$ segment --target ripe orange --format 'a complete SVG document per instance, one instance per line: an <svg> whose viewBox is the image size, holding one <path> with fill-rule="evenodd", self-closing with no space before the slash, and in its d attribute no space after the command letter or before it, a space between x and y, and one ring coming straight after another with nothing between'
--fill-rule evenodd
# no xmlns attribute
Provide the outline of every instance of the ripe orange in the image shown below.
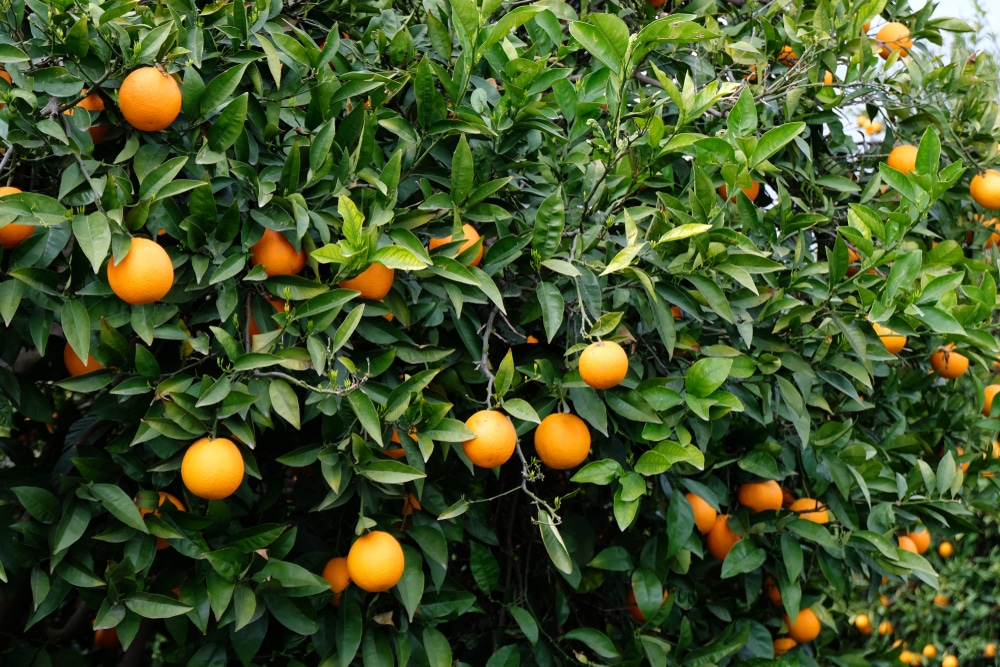
<svg viewBox="0 0 1000 667"><path fill-rule="evenodd" d="M462 227L465 240L459 248L459 253L463 252L474 245L481 237L475 228L471 225L466 223ZM453 236L449 235L445 237L435 238L431 238L428 244L428 249L432 250L440 246L451 242ZM484 249L481 244L475 258L470 262L470 266L479 266L483 256Z"/></svg>
<svg viewBox="0 0 1000 667"><path fill-rule="evenodd" d="M773 642L774 651L774 655L778 657L783 655L796 646L797 646L797 642L793 639L789 637L780 637Z"/></svg>
<svg viewBox="0 0 1000 667"><path fill-rule="evenodd" d="M360 291L361 298L377 300L383 299L389 292L393 283L395 270L385 267L382 263L374 262L354 278L342 281L338 284L342 288Z"/></svg>
<svg viewBox="0 0 1000 667"><path fill-rule="evenodd" d="M907 341L907 337L900 334L876 322L872 326L882 343L890 353L897 354L903 349Z"/></svg>
<svg viewBox="0 0 1000 667"><path fill-rule="evenodd" d="M323 570L321 576L330 583L330 587L334 594L330 602L333 606L339 606L341 596L343 591L349 586L350 580L347 567L347 558L341 556L329 560Z"/></svg>
<svg viewBox="0 0 1000 667"><path fill-rule="evenodd" d="M871 622L869 617L867 614L861 613L856 616L854 623L855 627L862 631L866 629L870 630L871 626Z"/></svg>
<svg viewBox="0 0 1000 667"><path fill-rule="evenodd" d="M813 641L820 634L821 626L819 619L810 608L801 609L793 624L787 613L785 616L785 622L788 628L788 635L800 643L805 643Z"/></svg>
<svg viewBox="0 0 1000 667"><path fill-rule="evenodd" d="M984 208L991 210L995 210L1000 209L1000 173L996 170L991 169L983 173L978 173L972 178L970 186L970 194L975 202Z"/></svg>
<svg viewBox="0 0 1000 667"><path fill-rule="evenodd" d="M526 344L537 344L539 343L539 339L533 335L528 335L526 338Z"/></svg>
<svg viewBox="0 0 1000 667"><path fill-rule="evenodd" d="M918 553L917 548L915 544L910 538L905 535L901 535L898 539L898 545L900 549L912 552L913 553Z"/></svg>
<svg viewBox="0 0 1000 667"><path fill-rule="evenodd" d="M180 88L174 78L155 67L142 67L131 72L122 82L118 95L118 104L123 116L128 123L137 129L145 131L160 131L170 126L180 113L182 98Z"/></svg>
<svg viewBox="0 0 1000 667"><path fill-rule="evenodd" d="M400 446L398 447L392 447L384 449L384 453L392 458L397 459L403 458L405 455L405 450ZM399 434L397 429L393 426L393 432L389 442L398 444L396 445L401 445ZM416 430L412 430L408 433L415 438L416 434Z"/></svg>
<svg viewBox="0 0 1000 667"><path fill-rule="evenodd" d="M414 511L422 510L422 506L417 497L412 493L407 492L407 496L404 500L403 510L402 512L404 516L411 516Z"/></svg>
<svg viewBox="0 0 1000 667"><path fill-rule="evenodd" d="M95 631L93 642L94 649L113 650L117 650L121 648L120 642L116 628L103 628Z"/></svg>
<svg viewBox="0 0 1000 667"><path fill-rule="evenodd" d="M513 425L507 416L495 410L482 410L472 415L466 422L466 426L475 433L475 437L462 443L463 450L472 463L477 466L487 468L493 468L502 464L509 460L515 449L517 440L517 435Z"/></svg>
<svg viewBox="0 0 1000 667"><path fill-rule="evenodd" d="M702 535L707 534L715 524L717 514L716 510L703 499L692 492L688 492L685 496L692 508L694 516L695 524Z"/></svg>
<svg viewBox="0 0 1000 667"><path fill-rule="evenodd" d="M633 619L640 623L645 623L647 619L646 618L638 606L636 598L633 590L629 588L626 594L627 605L629 612ZM665 602L669 596L669 592L664 589L661 602Z"/></svg>
<svg viewBox="0 0 1000 667"><path fill-rule="evenodd" d="M718 560L724 560L726 556L735 544L742 538L729 528L727 521L730 515L726 514L719 514L716 519L715 523L709 532L706 539L707 547L710 553Z"/></svg>
<svg viewBox="0 0 1000 667"><path fill-rule="evenodd" d="M989 658L994 658L997 654L997 645L991 642L986 645L983 652L984 657Z"/></svg>
<svg viewBox="0 0 1000 667"><path fill-rule="evenodd" d="M295 275L301 272L306 263L306 256L304 251L298 250L287 240L283 234L266 228L260 240L251 247L251 264L263 266L267 276L286 275Z"/></svg>
<svg viewBox="0 0 1000 667"><path fill-rule="evenodd" d="M791 67L797 63L799 59L798 54L794 51L792 47L788 45L784 45L779 53L777 60L778 62L787 66Z"/></svg>
<svg viewBox="0 0 1000 667"><path fill-rule="evenodd" d="M871 122L867 116L862 114L858 116L856 121L859 126L863 128L870 126Z"/></svg>
<svg viewBox="0 0 1000 667"><path fill-rule="evenodd" d="M168 293L173 284L174 272L170 257L162 247L150 239L137 237L132 239L131 247L124 259L119 262L113 256L107 267L108 280L113 291L119 298L133 305L141 305L156 302Z"/></svg>
<svg viewBox="0 0 1000 667"><path fill-rule="evenodd" d="M940 594L938 594L933 597L932 601L934 605L942 607L947 606L950 600L945 596Z"/></svg>
<svg viewBox="0 0 1000 667"><path fill-rule="evenodd" d="M565 470L575 467L585 460L590 451L591 438L587 424L579 417L569 413L553 413L544 418L535 430L534 441L536 452L544 464L556 470Z"/></svg>
<svg viewBox="0 0 1000 667"><path fill-rule="evenodd" d="M946 541L940 544L938 548L938 552L940 556L945 558L949 557L953 554L954 550L953 546L950 542Z"/></svg>
<svg viewBox="0 0 1000 667"><path fill-rule="evenodd" d="M963 355L954 351L954 344L949 344L951 345L938 347L936 351L930 356L930 362L933 369L942 377L949 379L954 379L964 374L968 368L969 364L969 359Z"/></svg>
<svg viewBox="0 0 1000 667"><path fill-rule="evenodd" d="M828 511L817 499L809 498L801 498L792 503L789 509L799 513L799 518L821 524L825 524L829 522L829 515Z"/></svg>
<svg viewBox="0 0 1000 667"><path fill-rule="evenodd" d="M769 575L764 580L763 588L768 598L775 606L782 606L782 599L779 586L773 576Z"/></svg>
<svg viewBox="0 0 1000 667"><path fill-rule="evenodd" d="M1000 393L1000 384L990 384L984 388L984 403L983 412L984 416L989 417L991 412L992 404L994 398L997 393Z"/></svg>
<svg viewBox="0 0 1000 667"><path fill-rule="evenodd" d="M768 510L781 510L782 498L781 486L774 479L769 481L745 483L740 487L738 497L739 503L757 512L762 512Z"/></svg>
<svg viewBox="0 0 1000 667"><path fill-rule="evenodd" d="M914 653L907 650L902 650L899 656L898 660L903 663L909 665L914 659L916 657Z"/></svg>
<svg viewBox="0 0 1000 667"><path fill-rule="evenodd" d="M285 302L283 299L273 298L269 298L265 300L278 312L284 312ZM261 331L255 319L251 317L248 327L248 332L251 337L255 336L261 333Z"/></svg>
<svg viewBox="0 0 1000 667"><path fill-rule="evenodd" d="M895 147L891 150L887 159L887 165L905 174L915 170L916 166L917 147L909 144L904 144Z"/></svg>
<svg viewBox="0 0 1000 667"><path fill-rule="evenodd" d="M883 59L887 59L891 55L893 51L899 50L903 56L908 55L908 50L913 44L910 34L909 28L903 24L896 22L889 22L882 26L878 31L876 35L876 40L882 44L880 54Z"/></svg>
<svg viewBox="0 0 1000 667"><path fill-rule="evenodd" d="M104 368L104 366L96 359L92 355L88 355L88 358L86 362L80 359L68 342L65 345L63 354L65 367L71 376L79 376Z"/></svg>
<svg viewBox="0 0 1000 667"><path fill-rule="evenodd" d="M628 356L624 350L619 344L612 341L602 341L589 344L581 354L579 360L579 371L582 379L594 389L603 390L616 386L625 378L628 370Z"/></svg>
<svg viewBox="0 0 1000 667"><path fill-rule="evenodd" d="M937 654L937 649L935 645L931 644L926 644L923 648L921 652L923 656L929 659L933 659Z"/></svg>
<svg viewBox="0 0 1000 667"><path fill-rule="evenodd" d="M931 544L931 536L928 530L924 527L920 527L914 531L905 535L907 537L911 540L916 547L918 554L923 554L928 550Z"/></svg>
<svg viewBox="0 0 1000 667"><path fill-rule="evenodd" d="M157 508L162 507L167 503L170 503L180 511L185 512L186 508L180 500L171 494L161 491L158 499ZM167 540L158 536L156 539L156 546L157 550L163 550L170 546ZM155 517L159 517L160 513L158 509L154 510L139 508L140 515L144 516L152 512Z"/></svg>
<svg viewBox="0 0 1000 667"><path fill-rule="evenodd" d="M225 438L210 439L205 437L193 443L186 452L182 460L181 471L182 480L187 489L196 496L211 500L223 499L235 492L242 482L244 475L244 461L239 449L232 441Z"/></svg>
<svg viewBox="0 0 1000 667"><path fill-rule="evenodd" d="M878 627L878 631L880 635L891 635L894 630L893 624L889 620L885 620L880 623Z"/></svg>
<svg viewBox="0 0 1000 667"><path fill-rule="evenodd" d="M64 114L72 116L74 113L74 108L79 107L91 112L92 115L105 109L104 101L98 93L94 92L87 95L72 108L65 110ZM91 135L93 143L96 145L102 142L109 128L103 124L99 126L92 126L87 130ZM84 94L88 91L84 90Z"/></svg>
<svg viewBox="0 0 1000 667"><path fill-rule="evenodd" d="M35 226L15 223L10 223L0 228L0 246L7 250L15 248L33 234ZM23 192L16 187L2 186L0 189L0 197L8 195Z"/></svg>
<svg viewBox="0 0 1000 667"><path fill-rule="evenodd" d="M826 69L823 80L824 85L832 85L834 81L834 77L833 73Z"/></svg>
<svg viewBox="0 0 1000 667"><path fill-rule="evenodd" d="M401 579L405 566L404 552L398 540L389 533L382 531L373 531L358 538L351 547L347 557L347 569L350 580L367 592L381 592L389 590Z"/></svg>
<svg viewBox="0 0 1000 667"><path fill-rule="evenodd" d="M951 655L946 655L942 660L942 667L958 667L959 662L955 656Z"/></svg>
<svg viewBox="0 0 1000 667"><path fill-rule="evenodd" d="M870 29L871 23L871 21L867 21L862 27L862 33L867 34L867 33Z"/></svg>
<svg viewBox="0 0 1000 667"><path fill-rule="evenodd" d="M753 180L751 186L742 189L743 192L751 202L756 200L760 191L760 183ZM719 194L723 199L727 199L728 190L726 184L722 184L718 189ZM736 197L735 196L729 201L735 201Z"/></svg>

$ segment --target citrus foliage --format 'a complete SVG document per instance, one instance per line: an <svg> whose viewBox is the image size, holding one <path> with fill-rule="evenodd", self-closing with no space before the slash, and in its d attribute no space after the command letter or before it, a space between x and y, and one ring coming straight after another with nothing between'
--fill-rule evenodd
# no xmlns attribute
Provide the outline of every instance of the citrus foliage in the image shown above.
<svg viewBox="0 0 1000 667"><path fill-rule="evenodd" d="M113 627L129 661L151 654L162 664L487 665L606 663L691 665L770 660L788 618L799 641L782 660L817 665L838 652L836 611L877 595L879 580L938 582L930 562L892 539L920 522L936 530L975 529L975 505L995 492L969 487L998 422L977 413L999 347L993 331L997 254L968 194L972 174L997 160L996 91L986 56L942 63L927 47L967 25L884 0L730 4L699 0L664 18L645 5L608 3L594 13L554 0L508 7L498 0L403 3L159 2L17 2L4 9L0 126L6 149L0 168L14 191L0 199L0 222L34 227L21 243L5 243L0 312L6 326L0 384L5 422L0 617L24 635L0 648L5 666L114 660ZM556 411L577 414L591 430L590 461L565 473L534 459L532 429ZM185 453L201 438L231 440L246 468L235 492L180 479ZM181 114L161 131L138 131L122 119L153 129L174 112L162 75L124 101L118 90L131 71L157 66L181 82ZM968 358L970 370L948 382L931 371L930 355ZM582 350L599 339L618 343L628 359L599 357L578 371ZM908 174L881 163L897 141L919 146ZM769 480L764 506L758 513L737 502L740 486ZM155 240L171 258L170 290L155 298L169 270L138 258ZM891 20L907 25L913 44L896 33L888 46L862 32ZM341 569L324 572L331 558L348 556L346 569L367 583L340 591ZM102 368L67 378L64 338L81 369L92 355ZM885 129L860 135L849 125L860 106ZM465 423L482 410L500 411L484 437ZM222 464L210 451L193 464L202 483ZM512 453L506 414L519 438Z"/></svg>

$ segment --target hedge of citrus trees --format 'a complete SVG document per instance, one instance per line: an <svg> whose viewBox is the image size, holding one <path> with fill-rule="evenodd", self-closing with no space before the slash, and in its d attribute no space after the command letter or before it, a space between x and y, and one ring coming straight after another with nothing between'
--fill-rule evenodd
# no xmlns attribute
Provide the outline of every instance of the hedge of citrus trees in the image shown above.
<svg viewBox="0 0 1000 667"><path fill-rule="evenodd" d="M998 265L995 209L1000 208L996 64L989 52L940 57L936 45L968 25L895 0L620 2L253 2L11 0L0 11L0 178L2 365L0 369L0 662L5 665L571 665L830 664L855 650L849 625L887 589L930 591L940 582L923 540L977 531L996 500L993 388Z"/></svg>

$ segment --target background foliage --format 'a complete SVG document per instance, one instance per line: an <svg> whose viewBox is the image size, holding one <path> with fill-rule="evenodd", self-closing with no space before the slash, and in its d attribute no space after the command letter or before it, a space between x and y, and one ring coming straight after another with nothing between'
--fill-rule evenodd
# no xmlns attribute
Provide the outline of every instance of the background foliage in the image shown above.
<svg viewBox="0 0 1000 667"><path fill-rule="evenodd" d="M764 576L776 577L788 613L811 605L826 626L819 639L784 656L785 664L857 663L846 621L878 600L881 577L921 592L940 583L930 561L896 548L892 536L923 522L937 535L977 530L997 499L991 443L998 422L978 414L999 351L993 325L998 264L967 193L970 176L997 161L997 67L989 53L943 59L930 47L966 24L911 10L905 1L666 2L667 18L643 3L359 2L13 2L3 3L0 58L12 80L0 83L3 179L26 193L0 199L0 219L39 226L32 238L2 258L2 417L0 658L4 664L363 665L765 664L784 614L760 594ZM407 557L404 578L390 593L368 596L351 586L336 609L318 571L374 525L400 536ZM106 263L133 235L158 239L172 256L175 286L160 303L129 307L107 287ZM249 477L232 498L205 503L184 492L177 470L187 444L210 433L239 439ZM154 63L183 82L183 114L162 133L140 133L124 124L113 101L127 72ZM540 417L560 409L582 415L595 437L589 464L567 474L545 469L532 459L531 430ZM469 436L463 420L488 404L507 411L522 437L518 456L496 471L473 469L457 445ZM735 504L740 483L777 478L791 495L821 498L834 519L824 527L785 511L755 514ZM623 385L598 394L574 370L582 344L600 338L619 340L631 354ZM705 550L682 492L691 490L726 512L742 541L721 566ZM280 231L312 253L303 276L268 278L247 256L265 228ZM916 40L909 57L882 60L861 27L871 19L904 21ZM382 302L366 302L336 285L374 261L397 269L394 288ZM947 383L928 372L930 351L951 342L974 361L970 373ZM481 267L455 243L428 254L428 239L459 232L464 221L478 227L487 247ZM896 142L920 143L916 172L904 175L880 163ZM108 369L66 380L62 340ZM868 321L879 321L909 337L898 357L884 350ZM153 508L158 489L181 497L189 511L140 516L136 505ZM101 92L107 109L66 115L85 90ZM852 123L859 110L885 121L885 133L864 136ZM115 628L126 652L93 646L94 629ZM753 181L765 184L757 200L722 198ZM383 455L393 427L401 433L405 459ZM647 622L635 624L625 601L630 588ZM112 126L98 146L86 129ZM286 300L279 313L264 299L270 293ZM407 493L423 508L405 515ZM799 58L777 62L786 44Z"/></svg>

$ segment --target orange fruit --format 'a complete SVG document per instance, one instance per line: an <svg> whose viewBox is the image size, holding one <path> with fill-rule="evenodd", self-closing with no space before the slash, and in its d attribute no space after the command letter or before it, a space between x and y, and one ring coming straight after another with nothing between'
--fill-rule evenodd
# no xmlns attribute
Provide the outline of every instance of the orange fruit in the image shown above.
<svg viewBox="0 0 1000 667"><path fill-rule="evenodd" d="M260 240L251 247L251 262L255 265L262 265L267 276L286 275L295 275L301 272L306 263L306 253L302 250L298 250L287 240L283 234L266 228Z"/></svg>
<svg viewBox="0 0 1000 667"><path fill-rule="evenodd" d="M329 582L334 595L329 603L335 606L339 606L341 596L343 591L349 586L350 580L347 565L347 558L341 556L329 560L325 566L321 574L322 578Z"/></svg>
<svg viewBox="0 0 1000 667"><path fill-rule="evenodd" d="M385 454L395 459L399 459L405 457L405 451L401 446L397 447L386 448L384 451ZM397 429L394 426L390 442L401 445L399 434ZM417 431L413 430L409 434L415 437Z"/></svg>
<svg viewBox="0 0 1000 667"><path fill-rule="evenodd" d="M878 627L878 631L880 635L889 635L893 633L894 629L892 624L889 620L885 620L880 623Z"/></svg>
<svg viewBox="0 0 1000 667"><path fill-rule="evenodd" d="M931 644L926 644L923 648L921 652L923 656L929 659L936 657L937 653L937 649L935 645Z"/></svg>
<svg viewBox="0 0 1000 667"><path fill-rule="evenodd" d="M161 491L158 498L157 508L162 507L167 503L171 504L181 512L185 512L186 508L180 500L171 494ZM163 550L170 546L168 540L157 536L156 541L156 546L157 550ZM154 510L143 508L139 508L140 515L144 516L152 512L155 517L159 517L160 513L158 509Z"/></svg>
<svg viewBox="0 0 1000 667"><path fill-rule="evenodd" d="M859 115L857 118L857 123L860 127L864 128L870 126L871 122L869 118L865 115Z"/></svg>
<svg viewBox="0 0 1000 667"><path fill-rule="evenodd" d="M799 513L799 518L821 524L825 524L829 522L829 514L827 510L817 499L809 498L800 498L791 504L789 509Z"/></svg>
<svg viewBox="0 0 1000 667"><path fill-rule="evenodd" d="M223 499L235 492L242 482L244 475L244 461L239 449L232 441L225 438L210 439L206 437L198 440L189 447L182 460L181 471L182 480L186 488L193 494L201 498L215 500Z"/></svg>
<svg viewBox="0 0 1000 667"><path fill-rule="evenodd" d="M779 53L777 60L780 63L790 67L797 63L799 59L798 54L794 51L792 47L788 45L784 45Z"/></svg>
<svg viewBox="0 0 1000 667"><path fill-rule="evenodd" d="M897 354L903 349L907 341L907 337L900 334L876 322L871 324L882 343L890 353Z"/></svg>
<svg viewBox="0 0 1000 667"><path fill-rule="evenodd" d="M108 280L113 292L125 302L135 305L141 305L156 302L168 293L173 284L174 272L170 257L162 247L150 239L137 237L132 239L131 247L124 259L119 262L113 256L107 267Z"/></svg>
<svg viewBox="0 0 1000 667"><path fill-rule="evenodd" d="M779 586L773 576L769 575L764 580L764 590L768 598L775 606L782 606L782 599Z"/></svg>
<svg viewBox="0 0 1000 667"><path fill-rule="evenodd" d="M789 509L796 499L795 498L791 491L785 488L782 488L782 508Z"/></svg>
<svg viewBox="0 0 1000 667"><path fill-rule="evenodd" d="M136 129L147 131L158 131L169 127L180 113L182 98L180 88L174 78L155 67L142 67L131 72L122 82L118 95L118 105L125 120Z"/></svg>
<svg viewBox="0 0 1000 667"><path fill-rule="evenodd" d="M549 467L558 470L565 470L575 467L585 460L590 451L591 438L587 424L579 417L569 413L553 413L544 418L535 430L534 441L536 452L543 463Z"/></svg>
<svg viewBox="0 0 1000 667"><path fill-rule="evenodd" d="M603 390L616 386L625 378L628 370L628 356L624 350L619 344L612 341L601 341L589 344L581 354L579 360L579 370L582 380L594 389Z"/></svg>
<svg viewBox="0 0 1000 667"><path fill-rule="evenodd" d="M641 611L639 607L633 590L630 587L626 594L626 598L629 612L633 619L640 623L645 623L647 619ZM663 592L661 603L666 601L669 596L669 592L665 590Z"/></svg>
<svg viewBox="0 0 1000 667"><path fill-rule="evenodd" d="M1000 173L996 170L991 169L985 172L976 174L972 179L970 185L970 194L975 202L984 208L991 210L995 210L1000 209Z"/></svg>
<svg viewBox="0 0 1000 667"><path fill-rule="evenodd" d="M854 623L855 627L862 631L867 628L867 629L871 629L871 624L869 616L867 614L861 613L856 616Z"/></svg>
<svg viewBox="0 0 1000 667"><path fill-rule="evenodd" d="M781 637L773 641L774 653L776 657L782 656L797 645L797 641L789 637Z"/></svg>
<svg viewBox="0 0 1000 667"><path fill-rule="evenodd" d="M821 626L819 619L811 608L801 609L793 624L787 613L785 616L785 622L788 628L788 635L800 643L805 643L813 641L820 634Z"/></svg>
<svg viewBox="0 0 1000 667"><path fill-rule="evenodd" d="M15 223L10 223L0 228L0 246L7 250L15 248L33 234L35 226ZM0 189L0 197L8 195L23 192L16 187L2 186Z"/></svg>
<svg viewBox="0 0 1000 667"><path fill-rule="evenodd" d="M117 650L121 648L120 642L116 628L103 628L95 631L93 642L94 649L113 650Z"/></svg>
<svg viewBox="0 0 1000 667"><path fill-rule="evenodd" d="M1000 393L1000 384L990 384L984 388L984 403L983 412L984 416L989 417L991 412L992 404L994 398L997 393Z"/></svg>
<svg viewBox="0 0 1000 667"><path fill-rule="evenodd" d="M871 25L871 21L867 21L862 27L862 33L866 34L869 30Z"/></svg>
<svg viewBox="0 0 1000 667"><path fill-rule="evenodd" d="M958 667L959 662L955 656L951 655L946 655L942 660L942 667Z"/></svg>
<svg viewBox="0 0 1000 667"><path fill-rule="evenodd" d="M923 554L928 550L931 544L931 536L928 530L924 527L920 527L914 531L905 535L907 537L911 540L916 547L918 554Z"/></svg>
<svg viewBox="0 0 1000 667"><path fill-rule="evenodd" d="M97 92L87 95L72 108L65 110L64 114L72 116L76 106L90 111L92 115L105 109L104 101ZM102 142L108 130L108 126L100 125L102 126L91 126L88 130L92 137L92 141L96 145ZM88 91L84 90L84 94Z"/></svg>
<svg viewBox="0 0 1000 667"><path fill-rule="evenodd" d="M65 345L63 354L65 367L71 376L79 376L104 368L102 364L90 354L86 362L80 359L68 342Z"/></svg>
<svg viewBox="0 0 1000 667"><path fill-rule="evenodd" d="M507 416L495 410L480 410L466 420L466 426L475 433L475 437L462 443L463 450L472 463L477 466L487 468L493 468L502 464L509 460L515 449L517 440L517 435L513 425Z"/></svg>
<svg viewBox="0 0 1000 667"><path fill-rule="evenodd" d="M945 595L938 594L933 597L932 601L934 605L939 606L948 606L949 600Z"/></svg>
<svg viewBox="0 0 1000 667"><path fill-rule="evenodd" d="M10 74L5 70L0 69L0 78L2 78L9 84L13 83Z"/></svg>
<svg viewBox="0 0 1000 667"><path fill-rule="evenodd" d="M983 652L984 657L989 658L994 658L997 654L997 645L991 642L986 645Z"/></svg>
<svg viewBox="0 0 1000 667"><path fill-rule="evenodd" d="M539 343L539 339L533 335L528 335L526 338L526 344L537 344Z"/></svg>
<svg viewBox="0 0 1000 667"><path fill-rule="evenodd" d="M715 524L717 513L715 509L699 496L692 492L688 492L684 497L688 500L692 508L696 527L702 535L707 534Z"/></svg>
<svg viewBox="0 0 1000 667"><path fill-rule="evenodd" d="M351 547L347 557L347 569L350 580L367 592L381 592L389 590L401 579L405 566L404 551L396 538L384 531L373 531L358 538Z"/></svg>
<svg viewBox="0 0 1000 667"><path fill-rule="evenodd" d="M824 85L832 85L834 80L834 74L828 70L826 70L823 79Z"/></svg>
<svg viewBox="0 0 1000 667"><path fill-rule="evenodd" d="M898 658L899 661L905 664L909 664L915 659L915 654L907 650L903 650L900 654Z"/></svg>
<svg viewBox="0 0 1000 667"><path fill-rule="evenodd" d="M949 557L953 554L954 550L953 546L950 542L946 541L940 544L938 548L938 552L940 556L945 558Z"/></svg>
<svg viewBox="0 0 1000 667"><path fill-rule="evenodd" d="M949 379L953 379L958 377L965 373L969 365L969 359L963 355L954 351L954 344L951 345L938 347L936 351L930 356L930 362L933 369L942 377Z"/></svg>
<svg viewBox="0 0 1000 667"><path fill-rule="evenodd" d="M710 553L718 560L724 560L726 556L734 545L742 538L729 528L727 521L730 515L726 514L719 514L716 519L715 523L709 532L706 539L707 547Z"/></svg>
<svg viewBox="0 0 1000 667"><path fill-rule="evenodd" d="M395 271L386 267L382 263L374 262L354 278L342 281L338 284L341 288L359 291L362 298L378 300L383 299L389 292L393 283Z"/></svg>
<svg viewBox="0 0 1000 667"><path fill-rule="evenodd" d="M743 192L751 202L756 200L760 191L760 183L753 180L751 186L742 189ZM728 191L727 186L724 184L718 187L718 192L723 199L727 198ZM735 201L736 197L735 196L729 201Z"/></svg>
<svg viewBox="0 0 1000 667"><path fill-rule="evenodd" d="M905 174L915 170L916 166L917 147L909 144L904 144L895 147L891 150L887 159L887 165Z"/></svg>
<svg viewBox="0 0 1000 667"><path fill-rule="evenodd" d="M463 224L462 228L465 239L459 249L459 253L463 252L474 245L481 237L475 228L469 224ZM453 236L449 235L445 237L435 238L431 238L428 244L428 249L432 250L440 246L451 242ZM476 255L469 265L472 266L479 266L483 256L484 249L481 244Z"/></svg>
<svg viewBox="0 0 1000 667"><path fill-rule="evenodd" d="M781 486L774 479L769 481L745 483L740 487L738 497L739 503L757 512L762 512L768 510L781 510L782 498Z"/></svg>
<svg viewBox="0 0 1000 667"><path fill-rule="evenodd" d="M917 546L910 538L905 535L901 535L898 539L898 545L900 549L908 551L914 553L918 553Z"/></svg>
<svg viewBox="0 0 1000 667"><path fill-rule="evenodd" d="M901 23L895 22L889 22L882 26L878 31L876 35L876 39L881 45L880 55L883 59L887 59L893 52L899 50L903 56L908 55L908 50L913 44L908 27Z"/></svg>

